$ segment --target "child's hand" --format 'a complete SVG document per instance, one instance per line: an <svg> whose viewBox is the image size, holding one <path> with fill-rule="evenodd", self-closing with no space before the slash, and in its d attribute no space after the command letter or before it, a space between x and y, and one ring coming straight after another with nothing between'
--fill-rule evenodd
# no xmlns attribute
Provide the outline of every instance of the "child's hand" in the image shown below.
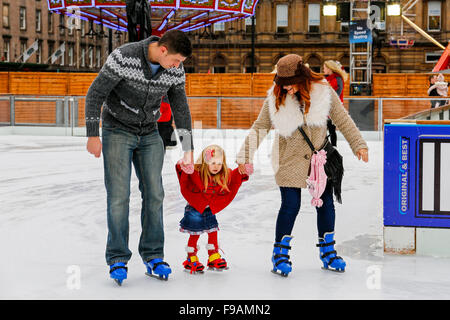
<svg viewBox="0 0 450 320"><path fill-rule="evenodd" d="M253 174L254 170L253 164L239 164L238 169L240 173L240 174L244 175L245 174L249 176L252 174Z"/></svg>
<svg viewBox="0 0 450 320"><path fill-rule="evenodd" d="M187 174L192 174L194 171L194 165L193 163L185 164L182 159L178 161L178 163L180 166L181 170Z"/></svg>

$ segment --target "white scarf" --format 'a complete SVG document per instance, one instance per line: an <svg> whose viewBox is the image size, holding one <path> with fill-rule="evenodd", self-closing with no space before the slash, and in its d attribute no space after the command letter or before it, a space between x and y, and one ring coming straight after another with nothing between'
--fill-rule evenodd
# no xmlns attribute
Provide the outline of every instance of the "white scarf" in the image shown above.
<svg viewBox="0 0 450 320"><path fill-rule="evenodd" d="M304 121L301 106L296 96L287 94L284 104L280 106L278 112L276 109L276 98L273 93L274 85L272 88L268 90L268 95L266 99L269 105L269 111L271 120L274 127L281 136L288 137L300 126L302 126ZM308 114L306 114L306 124L310 127L326 127L332 101L331 98L331 92L332 88L327 83L325 79L323 84L317 83L313 83L311 87L310 98L310 108Z"/></svg>

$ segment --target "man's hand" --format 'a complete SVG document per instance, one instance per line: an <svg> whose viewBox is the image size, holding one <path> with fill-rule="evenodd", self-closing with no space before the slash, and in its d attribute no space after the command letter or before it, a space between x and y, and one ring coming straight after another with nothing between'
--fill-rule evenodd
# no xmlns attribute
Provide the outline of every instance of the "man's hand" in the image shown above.
<svg viewBox="0 0 450 320"><path fill-rule="evenodd" d="M365 162L368 162L368 149L364 148L363 149L359 149L356 153L357 156L360 161L361 159Z"/></svg>
<svg viewBox="0 0 450 320"><path fill-rule="evenodd" d="M100 139L100 137L88 137L87 146L87 151L92 154L97 158L99 158L101 154L102 148L102 143Z"/></svg>
<svg viewBox="0 0 450 320"><path fill-rule="evenodd" d="M189 151L185 152L182 160L184 165L193 164L194 164L193 155L193 151Z"/></svg>
<svg viewBox="0 0 450 320"><path fill-rule="evenodd" d="M185 151L183 158L178 161L178 163L183 172L184 172L187 174L191 174L195 171L194 170L193 151L187 151L186 153Z"/></svg>

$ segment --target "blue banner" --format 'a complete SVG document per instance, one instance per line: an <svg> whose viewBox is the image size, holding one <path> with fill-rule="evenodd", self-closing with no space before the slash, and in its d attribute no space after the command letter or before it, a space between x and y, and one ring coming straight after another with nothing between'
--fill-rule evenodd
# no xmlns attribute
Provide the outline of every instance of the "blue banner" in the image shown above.
<svg viewBox="0 0 450 320"><path fill-rule="evenodd" d="M350 21L349 30L349 42L352 43L365 43L369 42L372 43L372 34L371 30L368 26L367 24L368 20L357 20L355 21Z"/></svg>

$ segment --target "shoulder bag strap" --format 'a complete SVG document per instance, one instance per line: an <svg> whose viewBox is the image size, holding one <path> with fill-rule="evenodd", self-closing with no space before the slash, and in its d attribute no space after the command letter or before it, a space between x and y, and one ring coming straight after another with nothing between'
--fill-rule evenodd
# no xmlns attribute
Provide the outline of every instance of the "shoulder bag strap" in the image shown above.
<svg viewBox="0 0 450 320"><path fill-rule="evenodd" d="M312 151L314 152L316 151L314 146L305 132L302 127L299 126L298 128L300 132L303 136L305 140L308 144Z"/></svg>

